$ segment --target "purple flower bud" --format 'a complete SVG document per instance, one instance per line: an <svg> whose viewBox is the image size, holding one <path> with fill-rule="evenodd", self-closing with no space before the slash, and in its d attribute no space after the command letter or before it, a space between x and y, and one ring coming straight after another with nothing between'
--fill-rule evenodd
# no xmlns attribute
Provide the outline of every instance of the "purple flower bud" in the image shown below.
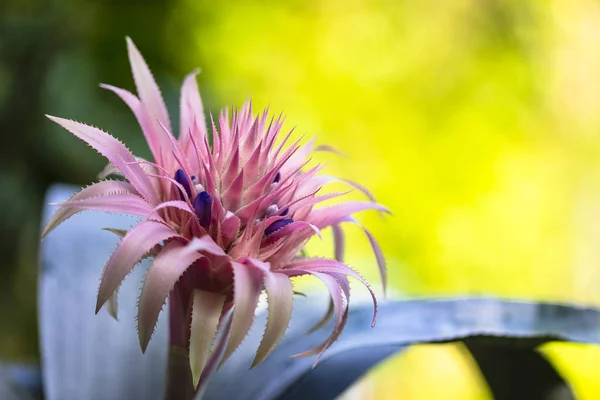
<svg viewBox="0 0 600 400"><path fill-rule="evenodd" d="M283 211L281 211L279 215L282 216L284 216L288 214L289 210L289 208L284 209Z"/></svg>
<svg viewBox="0 0 600 400"><path fill-rule="evenodd" d="M212 199L208 192L204 191L196 196L193 204L195 212L198 218L200 224L204 229L208 230L209 225L210 226L212 214Z"/></svg>
<svg viewBox="0 0 600 400"><path fill-rule="evenodd" d="M175 174L174 178L177 182L183 186L189 198L190 196L191 198L191 192L190 183L188 178L184 171L182 169L178 169ZM183 195L179 189L181 197L183 198Z"/></svg>
<svg viewBox="0 0 600 400"><path fill-rule="evenodd" d="M269 235L280 229L293 222L295 221L289 217L288 219L284 219L276 221L272 223L265 229L264 233L265 235Z"/></svg>
<svg viewBox="0 0 600 400"><path fill-rule="evenodd" d="M275 177L273 181L273 183L278 183L281 179L281 174L282 173L278 172Z"/></svg>

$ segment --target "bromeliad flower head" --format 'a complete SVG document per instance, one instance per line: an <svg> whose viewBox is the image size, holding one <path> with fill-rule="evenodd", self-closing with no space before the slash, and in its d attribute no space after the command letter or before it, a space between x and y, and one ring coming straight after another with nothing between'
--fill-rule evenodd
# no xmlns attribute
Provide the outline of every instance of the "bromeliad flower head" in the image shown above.
<svg viewBox="0 0 600 400"><path fill-rule="evenodd" d="M192 373L196 382L207 364L216 332L223 315L232 310L228 339L223 356L225 361L244 339L252 323L260 294L265 289L268 301L268 322L253 365L262 361L275 347L287 328L291 315L294 292L290 278L311 274L324 282L331 296L329 316L335 316L335 328L325 342L299 356L321 355L341 333L347 318L350 289L347 276L360 280L371 292L376 312L376 298L368 285L358 273L343 263L344 236L340 223L359 224L351 215L364 210L387 211L361 186L349 181L342 181L367 194L371 201L354 201L318 208L319 203L348 193L318 194L322 187L337 179L319 174L321 166L307 168L307 158L312 151L326 148L313 148L313 142L287 144L291 132L280 138L283 118L269 118L267 111L254 117L250 102L229 117L227 111L221 112L216 124L211 118L212 146L208 138L203 108L194 73L187 76L182 87L180 107L180 134L175 140L163 99L150 71L134 44L128 38L128 52L138 96L119 88L101 85L117 94L133 111L148 142L155 162L138 159L119 140L96 128L58 117L49 117L102 154L111 162L100 176L100 181L83 189L61 205L44 230L43 236L71 216L84 210L97 210L141 216L141 221L128 232L116 231L123 238L104 267L98 294L96 313L106 303L111 313L116 314L116 297L121 282L138 262L147 257L154 258L143 284L138 306L138 328L141 347L145 351L165 300L169 297L171 345L188 349ZM336 259L302 257L301 251L309 239L327 226L333 229ZM362 226L374 250L385 287L385 263L378 244L370 233ZM104 179L111 174L120 174L125 180Z"/></svg>

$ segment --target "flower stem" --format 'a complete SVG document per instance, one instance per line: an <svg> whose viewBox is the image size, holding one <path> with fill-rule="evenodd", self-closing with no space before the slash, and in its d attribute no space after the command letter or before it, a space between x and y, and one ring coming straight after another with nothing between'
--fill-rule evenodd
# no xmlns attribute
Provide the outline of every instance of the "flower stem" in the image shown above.
<svg viewBox="0 0 600 400"><path fill-rule="evenodd" d="M185 315L180 296L179 291L176 289L171 292L169 299L169 346L166 383L166 388L164 396L164 400L191 400L194 394L194 390L185 333L186 323Z"/></svg>
<svg viewBox="0 0 600 400"><path fill-rule="evenodd" d="M173 346L169 346L168 363L167 367L166 388L164 396L164 400L190 400L193 398L194 390L192 383L192 377L189 362L188 352L186 348L177 347Z"/></svg>

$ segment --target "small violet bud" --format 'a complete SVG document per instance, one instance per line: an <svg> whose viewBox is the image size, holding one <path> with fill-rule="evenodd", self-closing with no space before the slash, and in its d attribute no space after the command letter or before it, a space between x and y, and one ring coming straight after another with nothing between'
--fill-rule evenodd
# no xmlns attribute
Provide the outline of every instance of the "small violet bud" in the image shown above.
<svg viewBox="0 0 600 400"><path fill-rule="evenodd" d="M286 208L282 211L281 211L279 215L282 216L284 216L288 214L289 210L289 208Z"/></svg>
<svg viewBox="0 0 600 400"><path fill-rule="evenodd" d="M276 176L274 178L273 183L278 183L281 179L281 173L279 172L277 172Z"/></svg>
<svg viewBox="0 0 600 400"><path fill-rule="evenodd" d="M175 173L175 177L174 178L179 184L183 186L189 198L190 196L191 198L191 193L190 182L187 176L183 170L182 169L178 169ZM179 189L181 197L183 197L183 195Z"/></svg>
<svg viewBox="0 0 600 400"><path fill-rule="evenodd" d="M208 230L209 225L210 226L212 214L212 198L205 190L196 196L193 204L195 212L198 218L200 224L204 229Z"/></svg>
<svg viewBox="0 0 600 400"><path fill-rule="evenodd" d="M289 224L293 223L294 221L293 219L289 218L288 219L284 219L276 221L270 224L264 231L265 235L269 235L282 228Z"/></svg>

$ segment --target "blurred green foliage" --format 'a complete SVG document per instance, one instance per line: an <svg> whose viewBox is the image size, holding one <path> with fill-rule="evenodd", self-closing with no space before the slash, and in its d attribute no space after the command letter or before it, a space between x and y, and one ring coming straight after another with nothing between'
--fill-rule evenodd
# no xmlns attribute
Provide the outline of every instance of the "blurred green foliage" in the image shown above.
<svg viewBox="0 0 600 400"><path fill-rule="evenodd" d="M0 248L3 256L0 262L0 355L6 357L36 357L35 301L38 236L44 190L54 181L89 184L103 165L102 158L42 117L47 113L92 123L121 138L138 156L150 155L132 115L118 99L94 86L100 81L132 89L123 37L131 36L148 61L174 115L177 110L179 85L185 73L200 66L199 82L207 110L216 113L223 105L238 104L252 95L258 108L269 105L275 113L284 112L299 134L318 135L318 142L334 145L349 157L319 156L329 164L329 172L367 184L381 202L393 210L394 216L381 221L375 214L362 216L381 242L388 259L390 281L397 296L479 294L600 304L597 288L600 283L600 133L600 49L600 5L590 0L566 1L462 0L449 2L378 0L281 1L247 0L232 2L197 0L147 1L4 0L0 5ZM376 283L377 278L367 242L356 229L349 237L348 260ZM328 252L330 242L312 243L309 252Z"/></svg>
<svg viewBox="0 0 600 400"><path fill-rule="evenodd" d="M44 114L62 115L94 124L115 133L141 156L148 156L149 152L131 115L114 97L98 88L96 84L102 81L128 87L132 86L124 44L125 34L135 36L158 73L158 77L174 99L177 89L174 83L181 72L165 62L165 29L168 13L173 4L165 1L139 2L28 1L8 1L0 2L0 184L2 188L0 196L0 250L3 256L0 262L0 357L37 358L36 288L40 223L44 192L53 182L69 182L81 185L89 184L104 165L104 160L85 145L70 137L45 119Z"/></svg>

